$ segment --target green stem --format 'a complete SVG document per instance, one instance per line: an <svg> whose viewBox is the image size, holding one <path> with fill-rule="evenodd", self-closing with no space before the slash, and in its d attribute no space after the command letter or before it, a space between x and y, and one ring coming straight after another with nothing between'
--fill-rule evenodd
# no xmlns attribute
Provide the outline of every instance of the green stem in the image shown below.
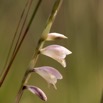
<svg viewBox="0 0 103 103"><path fill-rule="evenodd" d="M19 92L18 93L17 97L15 101L15 103L19 103L20 100L22 96L23 92L23 88L20 88Z"/></svg>
<svg viewBox="0 0 103 103"><path fill-rule="evenodd" d="M25 83L26 85L31 75L30 71L31 69L31 65L28 69L27 67L26 73L25 71L24 77L22 81L22 83L18 93L16 97L15 103L19 103L20 100L22 96L23 92L23 88L25 85ZM41 39L36 49L35 53L32 58L33 58L32 61L33 63L32 68L35 67L36 64L39 56L41 54L39 52L42 47L43 47L44 41L41 41Z"/></svg>

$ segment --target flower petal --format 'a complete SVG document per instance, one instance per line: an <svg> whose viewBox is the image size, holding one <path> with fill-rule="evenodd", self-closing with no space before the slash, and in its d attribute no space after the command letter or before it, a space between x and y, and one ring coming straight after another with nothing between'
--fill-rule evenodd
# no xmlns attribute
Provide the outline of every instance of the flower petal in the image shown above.
<svg viewBox="0 0 103 103"><path fill-rule="evenodd" d="M65 48L65 47L58 45L51 45L46 47L42 49L41 48L41 52L42 54L52 58L57 61L64 67L66 67L66 64L65 59L66 55L68 55L72 53L72 52Z"/></svg>
<svg viewBox="0 0 103 103"><path fill-rule="evenodd" d="M47 39L45 40L49 41L59 39L67 39L67 37L62 34L56 33L49 33Z"/></svg>
<svg viewBox="0 0 103 103"><path fill-rule="evenodd" d="M34 94L35 94L40 98L45 101L47 101L47 97L43 91L39 88L35 86L27 85L26 84L25 89L26 89L33 93Z"/></svg>
<svg viewBox="0 0 103 103"><path fill-rule="evenodd" d="M55 84L57 83L57 79L62 79L63 78L59 71L52 67L46 66L42 66L44 67L38 67L33 69L34 73L35 72L45 79L48 83L54 85L52 86L56 87Z"/></svg>

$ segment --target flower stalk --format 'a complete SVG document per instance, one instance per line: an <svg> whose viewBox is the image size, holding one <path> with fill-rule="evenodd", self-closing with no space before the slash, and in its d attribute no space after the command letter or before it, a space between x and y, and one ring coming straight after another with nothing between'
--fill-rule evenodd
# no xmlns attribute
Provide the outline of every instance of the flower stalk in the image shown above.
<svg viewBox="0 0 103 103"><path fill-rule="evenodd" d="M39 43L35 52L32 58L33 58L30 64L30 65L29 69L28 67L25 73L22 81L21 86L17 95L15 103L19 103L20 100L22 96L23 92L23 88L27 83L31 75L30 71L32 67L35 67L37 61L39 56L39 50L43 44L45 42L42 41L40 42Z"/></svg>
<svg viewBox="0 0 103 103"><path fill-rule="evenodd" d="M62 0L56 0L55 5L54 3L53 9L51 13L49 18L48 18L46 27L45 28L39 41L34 54L32 58L31 62L25 73L22 81L21 86L18 93L16 97L15 103L19 103L23 93L24 88L28 81L31 75L31 71L30 73L31 69L33 69L34 68L37 62L38 58L40 54L40 50L42 49L45 42L49 33L54 20L56 16L58 10L62 2Z"/></svg>

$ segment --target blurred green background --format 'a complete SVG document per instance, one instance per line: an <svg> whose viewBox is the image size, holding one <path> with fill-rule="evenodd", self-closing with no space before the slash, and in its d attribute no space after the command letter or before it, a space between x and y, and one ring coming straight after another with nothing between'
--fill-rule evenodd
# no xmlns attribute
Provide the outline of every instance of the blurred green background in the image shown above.
<svg viewBox="0 0 103 103"><path fill-rule="evenodd" d="M67 56L66 60L67 64L66 70L58 63L50 58L41 55L38 61L37 66L49 65L54 67L58 69L63 75L64 79L60 81L58 81L57 86L58 89L56 90L51 86L49 89L47 84L41 77L36 74L32 76L28 84L36 85L42 89L47 94L48 100L46 103L100 103L103 85L102 77L103 71L103 62L102 64L103 56L102 54L103 50L103 0L64 0L58 14L52 27L51 32L56 32L61 33L68 36L68 40L64 40L49 42L46 43L45 46L51 44L58 44L62 45L66 47L73 52L72 55ZM19 52L4 83L0 89L0 103L13 103L16 95L20 86L21 81L25 71L33 54L38 40L39 39L44 28L48 17L51 11L53 4L56 0L44 0L41 5L37 14L34 20L26 38L23 43ZM5 62L10 45L22 11L24 7L26 0L0 0L0 72L1 72ZM20 103L45 103L37 97L28 91L25 91ZM34 0L30 14L31 14L38 0ZM28 19L29 21L30 15Z"/></svg>

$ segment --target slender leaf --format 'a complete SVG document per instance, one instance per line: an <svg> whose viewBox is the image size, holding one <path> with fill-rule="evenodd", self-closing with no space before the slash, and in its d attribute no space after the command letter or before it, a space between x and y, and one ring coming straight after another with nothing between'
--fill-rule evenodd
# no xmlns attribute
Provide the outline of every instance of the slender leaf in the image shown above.
<svg viewBox="0 0 103 103"><path fill-rule="evenodd" d="M62 0L56 0L55 4L54 5L51 13L49 17L45 28L42 34L42 38L45 39L47 38L48 33L49 33L54 20L56 16L60 6L62 2Z"/></svg>

